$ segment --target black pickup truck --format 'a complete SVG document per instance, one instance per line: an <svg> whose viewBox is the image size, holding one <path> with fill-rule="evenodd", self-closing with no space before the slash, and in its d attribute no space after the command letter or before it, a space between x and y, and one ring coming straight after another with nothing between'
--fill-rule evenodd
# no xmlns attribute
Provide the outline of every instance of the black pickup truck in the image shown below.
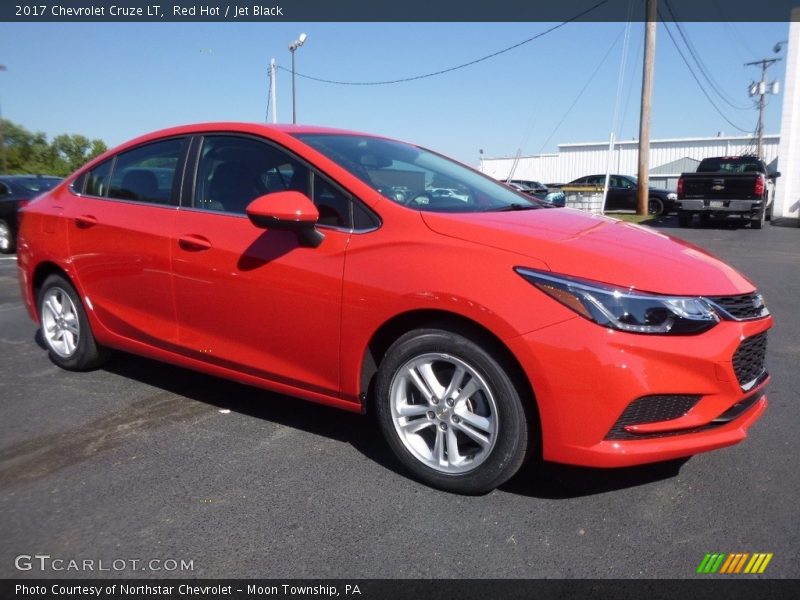
<svg viewBox="0 0 800 600"><path fill-rule="evenodd" d="M678 182L676 209L680 227L690 226L694 214L699 214L704 221L713 216L725 216L734 214L749 219L751 228L758 229L762 228L764 221L771 217L774 194L774 181L781 173L769 173L764 162L756 156L736 156L707 158L701 161L695 173L683 173Z"/></svg>

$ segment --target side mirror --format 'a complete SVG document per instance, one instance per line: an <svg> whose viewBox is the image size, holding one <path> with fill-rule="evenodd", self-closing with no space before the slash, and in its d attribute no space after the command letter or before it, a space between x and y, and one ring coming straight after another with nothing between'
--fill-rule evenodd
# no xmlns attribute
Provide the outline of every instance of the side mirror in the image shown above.
<svg viewBox="0 0 800 600"><path fill-rule="evenodd" d="M302 246L317 247L323 242L324 234L315 228L319 218L318 209L306 195L296 191L282 191L261 196L253 200L246 208L247 215L251 222L257 227L265 229L275 229L290 230L295 232Z"/></svg>
<svg viewBox="0 0 800 600"><path fill-rule="evenodd" d="M781 173L779 172L775 172L770 175L770 178L776 179L780 177L781 175Z"/></svg>

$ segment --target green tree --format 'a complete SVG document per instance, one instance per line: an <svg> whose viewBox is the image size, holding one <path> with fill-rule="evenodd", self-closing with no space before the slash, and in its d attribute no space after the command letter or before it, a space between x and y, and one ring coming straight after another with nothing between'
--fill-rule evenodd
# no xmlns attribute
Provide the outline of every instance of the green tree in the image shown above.
<svg viewBox="0 0 800 600"><path fill-rule="evenodd" d="M16 123L3 119L2 124L5 152L6 172L12 174L36 174L66 176L96 156L106 151L107 147L103 141L98 139L91 140L80 134L62 134L55 137L52 142L48 142L46 134L42 132L31 132Z"/></svg>

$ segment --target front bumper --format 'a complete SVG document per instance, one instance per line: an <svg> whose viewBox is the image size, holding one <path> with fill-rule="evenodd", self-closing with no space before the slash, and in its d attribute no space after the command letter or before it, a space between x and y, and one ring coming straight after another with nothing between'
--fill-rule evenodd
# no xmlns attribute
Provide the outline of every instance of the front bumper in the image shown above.
<svg viewBox="0 0 800 600"><path fill-rule="evenodd" d="M767 398L764 391L769 378L765 375L745 391L737 378L732 359L742 341L765 331L773 325L771 317L745 322L723 321L709 331L697 336L656 336L631 334L603 328L581 318L577 318L510 340L511 349L520 359L534 389L541 422L543 459L556 462L597 467L620 467L673 459L732 445L743 440L748 430L767 408ZM648 422L625 430L632 435L616 436L611 432L633 401L659 396L696 396L697 400L685 413L661 422Z"/></svg>
<svg viewBox="0 0 800 600"><path fill-rule="evenodd" d="M728 200L698 199L683 199L676 202L676 209L688 212L742 213L747 213L756 212L762 207L762 201L753 199L745 200L736 199Z"/></svg>

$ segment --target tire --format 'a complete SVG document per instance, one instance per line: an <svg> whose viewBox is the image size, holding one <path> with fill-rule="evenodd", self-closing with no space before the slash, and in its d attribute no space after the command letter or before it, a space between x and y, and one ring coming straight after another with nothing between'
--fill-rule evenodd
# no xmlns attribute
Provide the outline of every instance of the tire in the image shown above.
<svg viewBox="0 0 800 600"><path fill-rule="evenodd" d="M690 227L692 219L692 214L684 211L678 211L678 221L679 227Z"/></svg>
<svg viewBox="0 0 800 600"><path fill-rule="evenodd" d="M464 494L480 494L489 492L509 479L519 470L527 457L532 431L523 406L521 395L505 368L479 344L459 334L439 329L420 329L401 336L389 349L380 364L375 389L376 412L382 433L400 462L420 481L446 491Z"/></svg>
<svg viewBox="0 0 800 600"><path fill-rule="evenodd" d="M83 306L78 295L70 282L61 275L51 275L45 280L40 291L38 301L42 339L47 347L50 358L56 365L67 370L82 371L94 369L101 365L106 358L107 352L96 343Z"/></svg>
<svg viewBox="0 0 800 600"><path fill-rule="evenodd" d="M756 216L751 218L750 223L751 229L762 229L764 224L765 216L765 212L762 208Z"/></svg>
<svg viewBox="0 0 800 600"><path fill-rule="evenodd" d="M10 225L7 221L0 219L0 253L7 254L13 253L15 249L15 242L16 242L14 233Z"/></svg>
<svg viewBox="0 0 800 600"><path fill-rule="evenodd" d="M654 217L658 217L664 215L665 209L664 202L660 198L654 197L650 197L648 201L648 214Z"/></svg>

